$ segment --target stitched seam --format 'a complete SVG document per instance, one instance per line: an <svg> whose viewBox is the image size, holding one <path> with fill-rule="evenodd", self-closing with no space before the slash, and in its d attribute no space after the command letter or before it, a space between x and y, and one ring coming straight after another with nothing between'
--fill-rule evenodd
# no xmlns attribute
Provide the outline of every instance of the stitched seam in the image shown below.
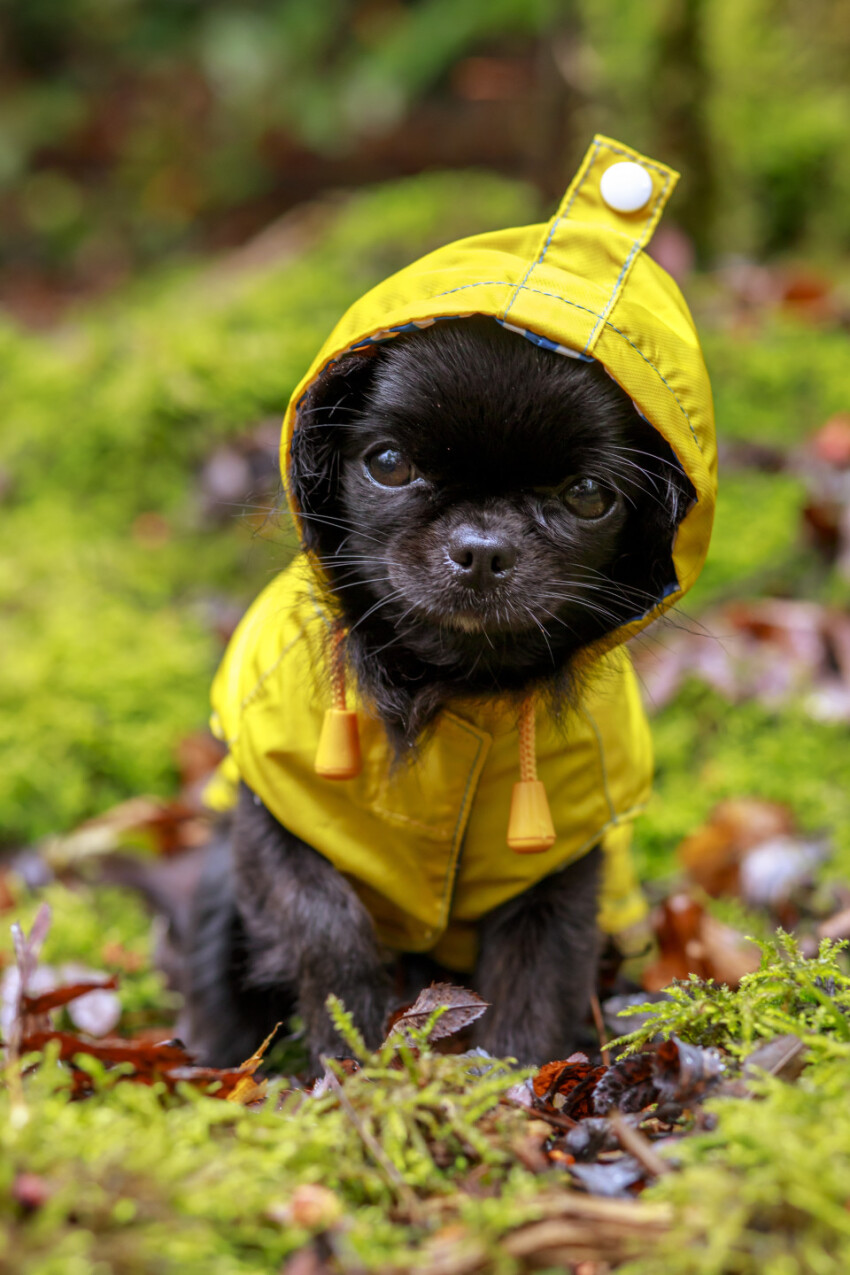
<svg viewBox="0 0 850 1275"><path fill-rule="evenodd" d="M453 840L454 830L446 830L446 825L438 826L425 823L415 818L391 810L375 802L371 808L389 821L397 823L402 826L407 826L416 828L429 835L431 839L443 842Z"/></svg>
<svg viewBox="0 0 850 1275"><path fill-rule="evenodd" d="M256 683L243 699L240 704L240 715L256 697L264 683L277 668L290 649L299 641L303 634L303 627L281 651L273 663L259 677Z"/></svg>
<svg viewBox="0 0 850 1275"><path fill-rule="evenodd" d="M453 892L452 887L456 876L460 845L460 833L468 803L473 777L478 773L478 765L482 749L483 741L480 735L465 724L458 718L454 718L456 724L477 740L478 747L469 772L454 831L452 843L452 851L443 884L439 926L440 936L444 933L448 925Z"/></svg>
<svg viewBox="0 0 850 1275"><path fill-rule="evenodd" d="M688 413L670 384L656 366L625 333L607 319L604 324L630 345L656 374L674 399L687 423L698 449L702 452L702 447ZM599 318L598 312L563 297L558 294L524 285L523 289L538 295L546 296ZM461 291L483 286L513 286L504 281L491 280L465 285L436 294L429 299L433 300Z"/></svg>
<svg viewBox="0 0 850 1275"><path fill-rule="evenodd" d="M595 720L589 711L585 709L581 712L590 725L596 739L604 792L610 815L610 820L607 826L616 825L619 819L610 792L605 754L601 734Z"/></svg>
<svg viewBox="0 0 850 1275"><path fill-rule="evenodd" d="M602 314L595 325L584 348L584 353L588 352L601 324L608 318L616 303L621 288L637 253L647 241L659 217L670 183L670 175L668 174L662 187L652 206L641 234L635 241L615 283L610 298Z"/></svg>
<svg viewBox="0 0 850 1275"><path fill-rule="evenodd" d="M601 143L596 141L593 146L593 152L588 161L587 166L570 199L563 211L554 218L553 222L543 248L537 259L531 263L521 281L515 286L513 294L501 317L505 319L516 300L520 290L522 290L533 271L544 260L557 229L560 224L568 215L597 158Z"/></svg>
<svg viewBox="0 0 850 1275"><path fill-rule="evenodd" d="M625 276L633 260L641 245L639 241L635 240L616 280L610 297L602 312L598 317L582 352L587 353L602 323L606 321L612 309Z"/></svg>
<svg viewBox="0 0 850 1275"><path fill-rule="evenodd" d="M639 160L635 160L635 153L624 149L610 142L605 142L606 148L614 153L623 155L634 162L639 162L642 167L650 168L669 181L670 171L663 167L643 158Z"/></svg>
<svg viewBox="0 0 850 1275"><path fill-rule="evenodd" d="M600 843L600 839L608 832L624 822L633 820L645 811L647 803L643 802L634 805L620 813L616 813L581 845L579 849L571 854L569 858L552 871L561 871L573 863L595 845Z"/></svg>

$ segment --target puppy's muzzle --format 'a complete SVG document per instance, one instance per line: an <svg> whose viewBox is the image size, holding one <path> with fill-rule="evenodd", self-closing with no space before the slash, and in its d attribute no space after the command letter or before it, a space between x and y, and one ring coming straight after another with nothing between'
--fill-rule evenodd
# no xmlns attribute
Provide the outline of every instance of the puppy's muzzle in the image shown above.
<svg viewBox="0 0 850 1275"><path fill-rule="evenodd" d="M486 532L468 525L462 525L453 531L446 544L450 568L454 579L466 587L484 593L506 582L517 562L517 548L508 536L495 532Z"/></svg>

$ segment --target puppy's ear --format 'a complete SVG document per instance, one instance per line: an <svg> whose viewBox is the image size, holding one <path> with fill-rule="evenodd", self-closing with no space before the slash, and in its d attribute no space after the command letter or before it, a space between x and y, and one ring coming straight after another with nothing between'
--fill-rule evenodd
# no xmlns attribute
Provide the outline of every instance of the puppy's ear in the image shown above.
<svg viewBox="0 0 850 1275"><path fill-rule="evenodd" d="M306 548L319 551L323 543L322 528L336 510L341 461L346 438L352 424L362 413L375 368L374 347L361 353L347 355L331 364L308 391L297 408L295 429L291 446L289 476L291 494L303 515L303 541Z"/></svg>

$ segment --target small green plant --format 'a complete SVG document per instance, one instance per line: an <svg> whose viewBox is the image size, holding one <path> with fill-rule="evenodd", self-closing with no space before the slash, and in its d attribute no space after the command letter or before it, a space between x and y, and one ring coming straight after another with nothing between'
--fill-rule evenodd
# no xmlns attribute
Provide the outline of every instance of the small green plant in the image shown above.
<svg viewBox="0 0 850 1275"><path fill-rule="evenodd" d="M805 958L796 939L779 929L771 940L755 941L763 953L759 969L743 976L737 989L692 975L687 981L676 981L668 990L670 999L628 1012L646 1012L646 1022L638 1029L612 1042L612 1047L633 1052L645 1046L657 1036L677 1036L691 1044L720 1047L736 1058L745 1058L761 1041L785 1034L796 1035L811 1043L812 1048L829 1050L831 1042L850 1043L850 981L843 956L848 944L823 940L814 959Z"/></svg>
<svg viewBox="0 0 850 1275"><path fill-rule="evenodd" d="M57 1066L53 1048L24 1060L23 1119L9 1120L9 1090L0 1087L0 1271L23 1275L93 1275L101 1270L170 1275L247 1275L275 1269L320 1230L342 1269L409 1269L410 1253L448 1223L468 1232L495 1269L516 1270L499 1257L499 1237L538 1214L541 1178L525 1169L511 1149L525 1134L527 1116L499 1100L519 1076L506 1062L432 1053L426 1045L432 1024L394 1037L370 1056L343 1005L333 1000L328 1007L348 1047L361 1059L361 1070L342 1079L338 1064L328 1063L330 1078L315 1098L272 1081L264 1107L252 1110L204 1096L187 1085L171 1096L161 1085L133 1085L88 1057L79 1060L94 1081L95 1093L84 1102L69 1102L69 1073ZM27 1210L15 1203L22 1179L39 1197L38 1207Z"/></svg>

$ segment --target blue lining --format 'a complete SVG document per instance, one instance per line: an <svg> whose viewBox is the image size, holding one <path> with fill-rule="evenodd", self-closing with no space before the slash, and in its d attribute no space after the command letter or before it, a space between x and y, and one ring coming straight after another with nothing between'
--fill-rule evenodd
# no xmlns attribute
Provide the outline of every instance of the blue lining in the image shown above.
<svg viewBox="0 0 850 1275"><path fill-rule="evenodd" d="M655 607L659 605L667 598L676 592L681 590L681 586L678 580L674 578L674 581L668 584L660 594L653 604L642 613L637 613L623 621L621 627L642 620L651 614Z"/></svg>
<svg viewBox="0 0 850 1275"><path fill-rule="evenodd" d="M495 318L496 322L505 329L519 335L540 347L569 358L584 362L595 362L594 356L585 354L555 342L529 329L518 327L501 318Z"/></svg>
<svg viewBox="0 0 850 1275"><path fill-rule="evenodd" d="M685 418L698 449L703 450L687 411L666 379L656 366L625 333L614 325L609 320L605 320L605 325L628 343L653 370L670 393ZM587 307L551 292L522 285L515 285L536 294L546 296L583 311L601 320L602 316ZM515 287L509 281L489 280L465 285L436 294L429 299L433 300L462 291L482 286L498 286Z"/></svg>

